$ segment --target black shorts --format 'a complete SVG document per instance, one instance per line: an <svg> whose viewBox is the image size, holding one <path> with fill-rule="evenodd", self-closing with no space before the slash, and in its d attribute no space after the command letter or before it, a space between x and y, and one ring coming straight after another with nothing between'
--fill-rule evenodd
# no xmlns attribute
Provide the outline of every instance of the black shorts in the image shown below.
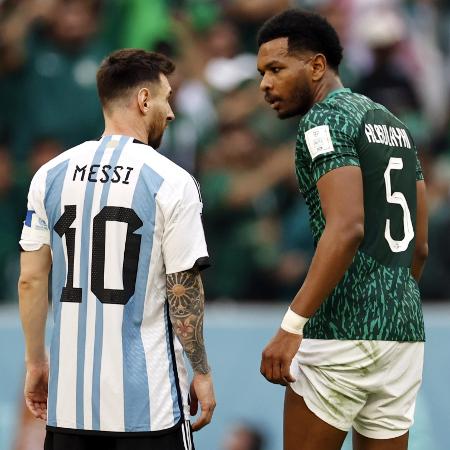
<svg viewBox="0 0 450 450"><path fill-rule="evenodd" d="M70 430L66 431L55 428L47 429L44 447L44 450L195 450L190 423L187 420L167 433L118 433L98 432L82 433Z"/></svg>

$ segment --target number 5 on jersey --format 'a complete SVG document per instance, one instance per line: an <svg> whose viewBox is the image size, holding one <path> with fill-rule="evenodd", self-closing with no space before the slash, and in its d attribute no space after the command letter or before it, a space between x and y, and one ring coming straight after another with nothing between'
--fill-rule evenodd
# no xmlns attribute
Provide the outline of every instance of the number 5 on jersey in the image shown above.
<svg viewBox="0 0 450 450"><path fill-rule="evenodd" d="M134 294L139 258L141 236L133 233L143 225L142 221L133 209L113 206L105 206L94 218L92 236L91 273L91 291L102 303L125 305ZM122 271L123 281L123 289L108 289L104 287L106 231L106 225L108 221L127 223L127 230ZM73 286L74 263L76 228L70 228L76 217L76 205L65 205L64 212L53 228L60 237L66 236L67 259L68 263L66 285L62 291L60 301L82 303L82 289Z"/></svg>
<svg viewBox="0 0 450 450"><path fill-rule="evenodd" d="M385 238L387 241L392 252L397 253L407 250L409 243L414 239L414 231L409 208L405 196L400 192L392 192L391 181L391 170L403 170L403 160L400 158L391 157L384 173L387 203L398 204L403 209L403 222L404 236L402 240L394 240L391 235L390 219L386 219L385 234Z"/></svg>

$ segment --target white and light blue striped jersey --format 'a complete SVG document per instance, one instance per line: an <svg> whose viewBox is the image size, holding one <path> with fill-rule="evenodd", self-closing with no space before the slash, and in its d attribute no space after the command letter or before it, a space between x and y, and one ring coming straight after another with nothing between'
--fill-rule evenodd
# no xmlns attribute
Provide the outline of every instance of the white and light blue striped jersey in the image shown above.
<svg viewBox="0 0 450 450"><path fill-rule="evenodd" d="M88 141L61 154L40 168L31 182L28 200L28 208L20 243L24 251L38 250L44 243L51 246L53 262L52 275L52 296L54 323L50 352L50 374L48 398L48 427L121 432L145 432L169 429L189 417L188 398L188 379L181 345L173 332L169 317L166 290L166 275L191 269L195 264L206 266L208 255L201 218L202 205L197 183L189 174L153 149L126 136L105 136L99 141Z"/></svg>

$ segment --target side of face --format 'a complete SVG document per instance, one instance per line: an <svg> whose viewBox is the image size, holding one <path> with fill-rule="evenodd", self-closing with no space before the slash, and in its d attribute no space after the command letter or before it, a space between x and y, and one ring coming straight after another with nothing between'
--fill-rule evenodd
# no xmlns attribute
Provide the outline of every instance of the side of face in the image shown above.
<svg viewBox="0 0 450 450"><path fill-rule="evenodd" d="M161 73L160 81L151 83L148 88L142 88L138 94L138 100L141 110L144 114L148 131L148 143L155 149L159 147L166 127L175 117L169 102L172 91L170 84L166 76Z"/></svg>
<svg viewBox="0 0 450 450"><path fill-rule="evenodd" d="M283 119L299 115L304 115L312 107L313 101L313 94L311 70L309 63L313 56L306 51L304 54L288 52L288 38L278 38L260 45L257 62L259 71L262 77L260 88L265 95L265 99L277 113L279 118Z"/></svg>

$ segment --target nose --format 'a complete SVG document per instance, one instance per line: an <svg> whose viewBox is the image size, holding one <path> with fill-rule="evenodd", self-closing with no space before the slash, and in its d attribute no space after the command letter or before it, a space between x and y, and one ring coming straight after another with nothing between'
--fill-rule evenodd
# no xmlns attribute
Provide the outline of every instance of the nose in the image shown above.
<svg viewBox="0 0 450 450"><path fill-rule="evenodd" d="M169 111L167 117L167 121L169 122L175 119L175 116L172 109L169 106Z"/></svg>
<svg viewBox="0 0 450 450"><path fill-rule="evenodd" d="M267 75L264 75L261 81L260 86L260 90L263 92L265 92L271 89L272 89L273 85L272 81L270 79Z"/></svg>

